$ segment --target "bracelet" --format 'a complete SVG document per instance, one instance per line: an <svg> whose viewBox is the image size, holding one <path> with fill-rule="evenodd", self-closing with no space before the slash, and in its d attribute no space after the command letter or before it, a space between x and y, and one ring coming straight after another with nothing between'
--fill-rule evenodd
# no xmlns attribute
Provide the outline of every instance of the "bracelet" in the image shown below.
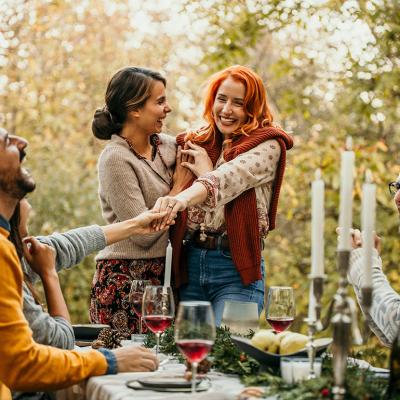
<svg viewBox="0 0 400 400"><path fill-rule="evenodd" d="M96 350L103 354L106 359L108 366L106 373L106 375L113 374L117 374L118 372L117 360L114 352L108 349L104 348L100 348Z"/></svg>

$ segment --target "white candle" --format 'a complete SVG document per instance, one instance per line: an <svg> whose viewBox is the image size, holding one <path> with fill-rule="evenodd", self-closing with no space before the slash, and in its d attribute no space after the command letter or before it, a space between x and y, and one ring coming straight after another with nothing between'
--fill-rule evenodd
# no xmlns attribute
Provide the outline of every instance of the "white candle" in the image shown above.
<svg viewBox="0 0 400 400"><path fill-rule="evenodd" d="M350 232L352 225L352 205L353 183L354 157L354 152L351 151L352 145L352 140L349 136L346 141L346 150L341 153L341 163L340 186L340 213L339 220L340 232L338 248L340 250L351 250Z"/></svg>
<svg viewBox="0 0 400 400"><path fill-rule="evenodd" d="M313 291L313 282L312 279L310 283L309 294L308 314L308 319L311 321L316 321L316 310L315 308L316 304L316 300Z"/></svg>
<svg viewBox="0 0 400 400"><path fill-rule="evenodd" d="M376 194L376 185L372 183L372 173L367 169L365 177L365 182L362 189L362 232L363 238L362 242L364 262L364 272L365 276L364 287L372 287L372 253L374 245L375 216Z"/></svg>
<svg viewBox="0 0 400 400"><path fill-rule="evenodd" d="M317 169L315 175L315 179L312 183L312 218L311 241L312 248L311 249L311 276L324 276L324 183L321 177L321 173L320 169Z"/></svg>
<svg viewBox="0 0 400 400"><path fill-rule="evenodd" d="M168 241L168 245L166 251L165 269L164 280L164 287L168 287L170 286L171 278L171 273L172 253L172 247L170 241Z"/></svg>

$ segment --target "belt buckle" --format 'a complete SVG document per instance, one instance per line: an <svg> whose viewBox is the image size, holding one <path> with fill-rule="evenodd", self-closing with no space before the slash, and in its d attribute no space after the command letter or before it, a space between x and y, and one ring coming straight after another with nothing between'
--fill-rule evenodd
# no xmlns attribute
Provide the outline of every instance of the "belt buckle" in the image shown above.
<svg viewBox="0 0 400 400"><path fill-rule="evenodd" d="M222 243L223 237L222 235L218 235L216 238L216 249L219 250L223 250L222 247Z"/></svg>
<svg viewBox="0 0 400 400"><path fill-rule="evenodd" d="M215 250L216 248L216 238L214 236L208 235L207 236L208 248L211 250Z"/></svg>

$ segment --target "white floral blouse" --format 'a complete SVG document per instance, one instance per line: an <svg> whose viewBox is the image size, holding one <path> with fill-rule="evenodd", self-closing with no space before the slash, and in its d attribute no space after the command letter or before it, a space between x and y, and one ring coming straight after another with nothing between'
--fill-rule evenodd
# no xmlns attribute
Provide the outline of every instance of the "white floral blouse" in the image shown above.
<svg viewBox="0 0 400 400"><path fill-rule="evenodd" d="M247 190L253 188L255 189L259 222L260 237L266 237L269 230L268 212L272 194L273 185L281 152L280 144L275 140L268 140L228 162L224 160L222 152L214 170L198 178L197 182L204 184L207 189L207 199L204 204L188 208L188 220L187 225L190 232L200 229L200 224L204 224L206 232L222 233L226 231L224 212L224 206Z"/></svg>

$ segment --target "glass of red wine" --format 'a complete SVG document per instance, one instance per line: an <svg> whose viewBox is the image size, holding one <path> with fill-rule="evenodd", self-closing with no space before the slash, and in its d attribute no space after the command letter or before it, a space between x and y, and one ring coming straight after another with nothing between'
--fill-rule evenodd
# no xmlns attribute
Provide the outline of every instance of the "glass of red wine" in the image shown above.
<svg viewBox="0 0 400 400"><path fill-rule="evenodd" d="M146 286L151 286L151 280L132 280L130 292L129 297L129 301L134 312L137 316L139 320L139 333L141 334L143 333L142 326L142 307L143 297L144 291Z"/></svg>
<svg viewBox="0 0 400 400"><path fill-rule="evenodd" d="M266 306L266 319L276 333L285 331L292 323L295 317L295 302L293 288L287 287L276 286L269 289Z"/></svg>
<svg viewBox="0 0 400 400"><path fill-rule="evenodd" d="M174 316L175 309L173 295L171 287L161 286L146 286L144 292L142 306L142 317L147 326L156 336L157 343L156 348L156 353L158 356L160 336L167 328L171 326Z"/></svg>
<svg viewBox="0 0 400 400"><path fill-rule="evenodd" d="M202 361L209 353L214 342L216 333L214 314L210 302L200 301L185 301L180 302L175 325L175 341L178 348L187 360L191 363L192 369L192 392L196 392L196 376L198 363Z"/></svg>

